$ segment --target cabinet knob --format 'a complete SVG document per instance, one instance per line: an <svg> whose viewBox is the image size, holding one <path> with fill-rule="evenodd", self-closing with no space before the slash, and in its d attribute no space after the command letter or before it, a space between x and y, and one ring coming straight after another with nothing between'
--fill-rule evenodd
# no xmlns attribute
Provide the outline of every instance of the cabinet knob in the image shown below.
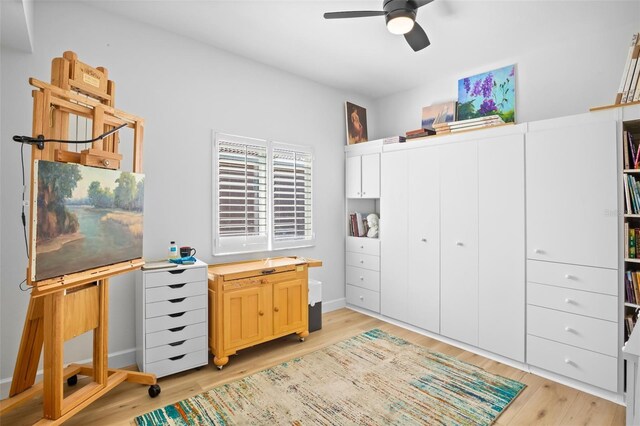
<svg viewBox="0 0 640 426"><path fill-rule="evenodd" d="M533 250L535 254L541 254L544 252L540 249L535 249Z"/></svg>
<svg viewBox="0 0 640 426"><path fill-rule="evenodd" d="M567 326L565 326L564 329L566 332L574 332L574 331L571 327Z"/></svg>
<svg viewBox="0 0 640 426"><path fill-rule="evenodd" d="M274 307L274 311L277 312L279 312L279 307Z"/></svg>
<svg viewBox="0 0 640 426"><path fill-rule="evenodd" d="M572 299L568 298L565 298L565 303L570 304L574 303Z"/></svg>
<svg viewBox="0 0 640 426"><path fill-rule="evenodd" d="M363 264L364 262L364 260L360 260L360 263Z"/></svg>
<svg viewBox="0 0 640 426"><path fill-rule="evenodd" d="M362 249L364 249L364 246L362 245L359 247Z"/></svg>
<svg viewBox="0 0 640 426"><path fill-rule="evenodd" d="M262 315L263 317L264 313L263 311L259 311L258 313L261 317Z"/></svg>
<svg viewBox="0 0 640 426"><path fill-rule="evenodd" d="M564 361L566 364L572 364L572 362L569 358L565 358Z"/></svg>
<svg viewBox="0 0 640 426"><path fill-rule="evenodd" d="M364 296L359 296L360 301L361 300L364 300Z"/></svg>
<svg viewBox="0 0 640 426"><path fill-rule="evenodd" d="M366 195L366 192L363 192L362 195Z"/></svg>
<svg viewBox="0 0 640 426"><path fill-rule="evenodd" d="M359 277L361 281L362 281L365 279L361 276Z"/></svg>
<svg viewBox="0 0 640 426"><path fill-rule="evenodd" d="M357 192L357 195L360 195L360 192Z"/></svg>
<svg viewBox="0 0 640 426"><path fill-rule="evenodd" d="M426 238L422 238L421 241L426 243L427 241L427 239Z"/></svg>
<svg viewBox="0 0 640 426"><path fill-rule="evenodd" d="M459 241L458 242L457 240L456 245L461 247L462 245L463 247L463 242Z"/></svg>
<svg viewBox="0 0 640 426"><path fill-rule="evenodd" d="M571 280L574 279L574 276L570 274L566 274L565 277L565 279Z"/></svg>

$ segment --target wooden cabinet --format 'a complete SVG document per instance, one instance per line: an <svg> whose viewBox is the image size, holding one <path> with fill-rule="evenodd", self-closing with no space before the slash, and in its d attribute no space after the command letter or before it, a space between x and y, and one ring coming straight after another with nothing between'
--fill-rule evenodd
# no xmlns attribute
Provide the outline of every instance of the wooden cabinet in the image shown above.
<svg viewBox="0 0 640 426"><path fill-rule="evenodd" d="M523 134L518 134L478 141L478 229L479 233L478 282L478 324L479 328L478 343L480 348L523 362L525 357L525 251L524 138Z"/></svg>
<svg viewBox="0 0 640 426"><path fill-rule="evenodd" d="M556 119L532 124L526 138L527 227L527 257L531 259L616 269L618 265L617 241L618 233L618 196L616 170L616 124L614 120L586 121L579 116L575 118Z"/></svg>
<svg viewBox="0 0 640 426"><path fill-rule="evenodd" d="M144 270L136 272L136 360L140 371L155 373L157 378L207 364L208 360L206 339L207 331L207 285L206 264L198 260L194 265L182 265L169 269L153 270Z"/></svg>
<svg viewBox="0 0 640 426"><path fill-rule="evenodd" d="M215 265L209 266L209 345L214 357L214 364L220 368L228 362L228 357L239 350L286 335L296 333L302 341L308 334L308 266L320 266L322 262L293 257L285 257L262 260Z"/></svg>
<svg viewBox="0 0 640 426"><path fill-rule="evenodd" d="M376 153L359 155L348 156L346 162L346 194L347 198L380 198L380 154Z"/></svg>
<svg viewBox="0 0 640 426"><path fill-rule="evenodd" d="M441 333L448 337L477 346L478 342L478 161L477 142L466 142L441 146L441 185Z"/></svg>

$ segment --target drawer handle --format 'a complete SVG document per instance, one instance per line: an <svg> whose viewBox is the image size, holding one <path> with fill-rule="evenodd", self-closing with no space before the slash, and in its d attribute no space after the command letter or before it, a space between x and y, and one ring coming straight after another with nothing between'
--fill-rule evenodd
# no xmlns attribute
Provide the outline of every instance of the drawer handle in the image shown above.
<svg viewBox="0 0 640 426"><path fill-rule="evenodd" d="M185 355L185 354L181 355L168 358L170 359L168 360L174 361L182 359Z"/></svg>
<svg viewBox="0 0 640 426"><path fill-rule="evenodd" d="M565 275L565 279L572 280L576 278L573 275L567 274Z"/></svg>
<svg viewBox="0 0 640 426"><path fill-rule="evenodd" d="M364 249L364 246L361 245L360 248L363 249Z"/></svg>
<svg viewBox="0 0 640 426"><path fill-rule="evenodd" d="M175 275L175 274L179 274L183 273L186 269L179 269L177 270L171 270L166 272L168 272Z"/></svg>
<svg viewBox="0 0 640 426"><path fill-rule="evenodd" d="M274 273L276 271L275 267L274 269L270 269L262 270L261 272L263 275L270 274Z"/></svg>
<svg viewBox="0 0 640 426"><path fill-rule="evenodd" d="M263 311L259 311L258 313L261 317L262 315L263 317L264 313Z"/></svg>
<svg viewBox="0 0 640 426"><path fill-rule="evenodd" d="M176 342L172 343L169 343L170 346L179 346L185 343L186 341L187 340L183 340L181 341Z"/></svg>
<svg viewBox="0 0 640 426"><path fill-rule="evenodd" d="M361 276L359 277L361 281L364 281L364 278Z"/></svg>
<svg viewBox="0 0 640 426"><path fill-rule="evenodd" d="M168 300L168 301L172 303L179 303L185 300L186 298L187 297L183 297L181 298L172 299Z"/></svg>
<svg viewBox="0 0 640 426"><path fill-rule="evenodd" d="M565 358L564 361L565 363L570 365L574 365L574 362L568 358Z"/></svg>
<svg viewBox="0 0 640 426"><path fill-rule="evenodd" d="M457 240L456 245L462 247L464 245L463 242L459 241L458 242Z"/></svg>
<svg viewBox="0 0 640 426"><path fill-rule="evenodd" d="M179 313L169 314L170 317L175 318L183 316L186 312L181 312Z"/></svg>
<svg viewBox="0 0 640 426"><path fill-rule="evenodd" d="M359 296L360 301L361 300L364 300L364 296Z"/></svg>
<svg viewBox="0 0 640 426"><path fill-rule="evenodd" d="M569 304L573 304L575 303L572 299L568 298L565 298L565 303Z"/></svg>
<svg viewBox="0 0 640 426"><path fill-rule="evenodd" d="M537 254L543 254L543 250L539 249L534 249L534 253Z"/></svg>
<svg viewBox="0 0 640 426"><path fill-rule="evenodd" d="M567 326L563 329L567 332L574 333L575 331L574 329L568 326Z"/></svg>
<svg viewBox="0 0 640 426"><path fill-rule="evenodd" d="M170 332L177 332L182 330L186 328L186 326L180 326L182 327L177 327L169 329Z"/></svg>
<svg viewBox="0 0 640 426"><path fill-rule="evenodd" d="M360 263L363 264L364 262L364 260L360 260Z"/></svg>
<svg viewBox="0 0 640 426"><path fill-rule="evenodd" d="M426 238L422 238L421 241L425 243L427 242L427 239Z"/></svg>
<svg viewBox="0 0 640 426"><path fill-rule="evenodd" d="M279 307L274 307L274 311L277 312L279 312Z"/></svg>
<svg viewBox="0 0 640 426"><path fill-rule="evenodd" d="M179 284L169 285L170 288L175 289L181 288L185 286L187 284L185 283L181 283L183 284Z"/></svg>

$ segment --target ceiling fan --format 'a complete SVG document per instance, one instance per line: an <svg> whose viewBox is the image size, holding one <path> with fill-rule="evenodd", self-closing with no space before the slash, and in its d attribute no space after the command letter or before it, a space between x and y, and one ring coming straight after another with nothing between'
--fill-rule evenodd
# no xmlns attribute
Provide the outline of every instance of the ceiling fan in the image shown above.
<svg viewBox="0 0 640 426"><path fill-rule="evenodd" d="M414 51L418 51L430 45L430 42L425 32L419 24L415 21L417 13L417 9L433 1L434 0L383 0L383 11L355 11L329 12L324 14L324 19L335 19L365 17L378 16L385 16L387 28L392 34L404 34L405 39Z"/></svg>

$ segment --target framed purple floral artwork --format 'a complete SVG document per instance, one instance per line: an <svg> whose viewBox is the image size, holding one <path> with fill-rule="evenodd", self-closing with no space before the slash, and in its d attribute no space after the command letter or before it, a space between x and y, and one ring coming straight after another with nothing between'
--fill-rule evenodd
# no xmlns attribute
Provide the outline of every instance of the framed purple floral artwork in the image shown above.
<svg viewBox="0 0 640 426"><path fill-rule="evenodd" d="M515 64L509 66L458 80L458 104L457 119L462 120L493 115L499 115L505 123L515 122L515 105L516 101L515 84Z"/></svg>

